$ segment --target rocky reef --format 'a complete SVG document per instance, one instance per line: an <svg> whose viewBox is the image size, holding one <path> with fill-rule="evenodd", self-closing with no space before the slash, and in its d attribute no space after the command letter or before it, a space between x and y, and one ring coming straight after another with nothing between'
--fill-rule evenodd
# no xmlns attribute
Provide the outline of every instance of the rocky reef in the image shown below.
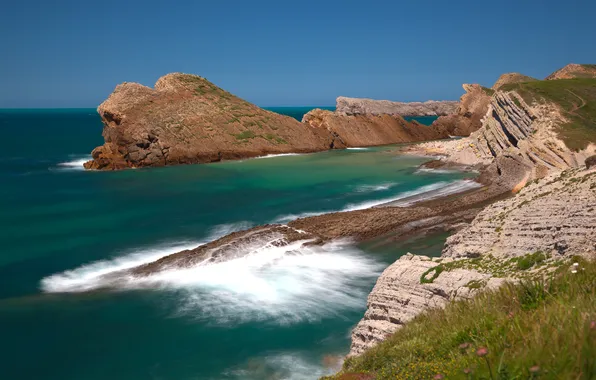
<svg viewBox="0 0 596 380"><path fill-rule="evenodd" d="M456 101L440 101L412 102L397 102L385 100L377 100L360 98L338 97L336 101L336 112L342 115L384 115L382 114L405 116L439 116L450 115L456 112L459 103Z"/></svg>

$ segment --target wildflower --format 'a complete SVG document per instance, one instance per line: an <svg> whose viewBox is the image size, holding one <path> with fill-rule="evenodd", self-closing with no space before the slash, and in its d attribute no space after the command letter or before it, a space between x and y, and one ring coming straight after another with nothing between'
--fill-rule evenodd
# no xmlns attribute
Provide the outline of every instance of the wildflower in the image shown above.
<svg viewBox="0 0 596 380"><path fill-rule="evenodd" d="M575 267L578 267L579 265L579 263L575 262L577 263L573 263L574 268Z"/></svg>
<svg viewBox="0 0 596 380"><path fill-rule="evenodd" d="M466 374L470 374L471 373L471 369L470 368L466 368L462 371Z"/></svg>
<svg viewBox="0 0 596 380"><path fill-rule="evenodd" d="M461 350L465 350L470 347L470 343L465 342L467 343L463 343L459 345L459 347Z"/></svg>
<svg viewBox="0 0 596 380"><path fill-rule="evenodd" d="M513 311L512 311L508 313L508 317L509 319L513 319L515 314L514 313Z"/></svg>
<svg viewBox="0 0 596 380"><path fill-rule="evenodd" d="M482 347L477 349L476 354L477 356L482 357L486 356L488 353L488 349L484 347Z"/></svg>
<svg viewBox="0 0 596 380"><path fill-rule="evenodd" d="M594 320L593 319L590 323L590 329L592 330L596 329L596 321Z"/></svg>
<svg viewBox="0 0 596 380"><path fill-rule="evenodd" d="M436 374L434 377L435 380L440 380L444 379L444 376L441 374Z"/></svg>
<svg viewBox="0 0 596 380"><path fill-rule="evenodd" d="M575 269L570 272L573 274L577 273L577 269L576 271Z"/></svg>
<svg viewBox="0 0 596 380"><path fill-rule="evenodd" d="M538 373L540 371L540 367L537 365L530 367L529 370L531 373Z"/></svg>

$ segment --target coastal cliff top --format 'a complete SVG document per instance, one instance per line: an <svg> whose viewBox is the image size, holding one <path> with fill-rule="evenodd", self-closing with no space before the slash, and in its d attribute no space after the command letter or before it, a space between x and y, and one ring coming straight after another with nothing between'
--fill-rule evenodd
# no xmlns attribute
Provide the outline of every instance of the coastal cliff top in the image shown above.
<svg viewBox="0 0 596 380"><path fill-rule="evenodd" d="M545 80L571 79L576 78L596 78L596 64L574 64L572 63L554 72L545 78Z"/></svg>
<svg viewBox="0 0 596 380"><path fill-rule="evenodd" d="M501 75L495 83L492 88L494 90L498 90L504 85L514 83L527 82L536 81L537 79L518 73L506 73Z"/></svg>

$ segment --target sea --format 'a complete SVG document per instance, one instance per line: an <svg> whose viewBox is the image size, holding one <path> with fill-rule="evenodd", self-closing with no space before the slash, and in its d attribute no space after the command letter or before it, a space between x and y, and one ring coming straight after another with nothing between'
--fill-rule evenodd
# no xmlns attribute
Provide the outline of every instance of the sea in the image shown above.
<svg viewBox="0 0 596 380"><path fill-rule="evenodd" d="M346 149L311 154L271 156L210 164L127 170L112 172L84 171L82 165L93 148L103 143L101 121L94 109L0 110L0 128L3 143L0 152L0 379L129 379L314 379L337 370L343 356L349 351L351 330L364 314L367 296L382 270L406 252L439 255L445 236L415 237L402 241L383 239L358 244L343 239L317 248L246 247L246 256L226 262L199 267L143 281L133 279L123 288L103 289L98 279L101 275L148 262L175 252L196 247L232 232L267 223L285 223L296 218L337 211L363 209L416 194L465 188L472 184L469 173L418 170L424 158L398 155L398 146ZM282 107L272 110L300 119L311 107ZM422 118L421 122L429 124L433 118Z"/></svg>

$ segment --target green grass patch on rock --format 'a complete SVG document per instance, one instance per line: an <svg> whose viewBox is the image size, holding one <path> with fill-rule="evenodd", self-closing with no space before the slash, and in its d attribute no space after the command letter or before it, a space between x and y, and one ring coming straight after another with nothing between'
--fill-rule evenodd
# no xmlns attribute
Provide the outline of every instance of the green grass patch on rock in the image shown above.
<svg viewBox="0 0 596 380"><path fill-rule="evenodd" d="M528 104L547 102L552 102L558 105L569 122L562 124L558 129L559 136L571 150L580 150L586 148L589 143L596 143L596 79L588 78L577 78L573 79L540 81L508 84L503 86L500 90L509 91L514 90L519 93Z"/></svg>
<svg viewBox="0 0 596 380"><path fill-rule="evenodd" d="M493 379L505 380L522 379L596 379L596 264L578 259L576 267L567 262L547 278L522 280L517 283L509 283L495 290L481 292L474 299L449 303L445 309L432 309L418 316L398 330L386 340L359 356L347 359L341 372L326 379L348 379L352 378L383 379Z"/></svg>

